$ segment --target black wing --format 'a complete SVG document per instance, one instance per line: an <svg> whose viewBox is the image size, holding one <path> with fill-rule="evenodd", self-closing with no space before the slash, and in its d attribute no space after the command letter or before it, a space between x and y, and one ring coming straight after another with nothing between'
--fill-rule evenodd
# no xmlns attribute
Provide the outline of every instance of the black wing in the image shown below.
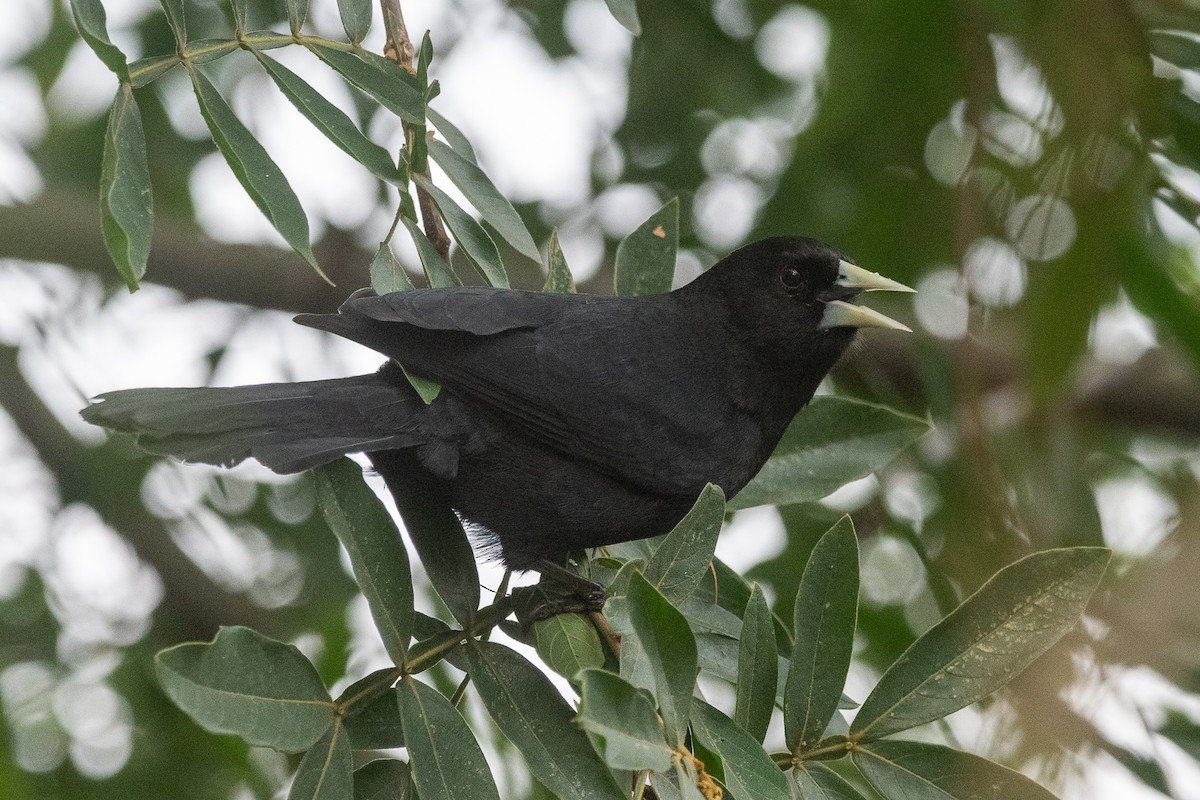
<svg viewBox="0 0 1200 800"><path fill-rule="evenodd" d="M722 362L697 333L672 297L623 298L559 295L477 288L423 290L386 295L356 294L334 315L305 315L297 321L353 339L399 361L411 372L439 382L461 396L505 418L532 439L650 491L667 494L696 493L710 480L733 492L758 468L747 464L746 452L757 452L761 434L751 418L733 402Z"/></svg>

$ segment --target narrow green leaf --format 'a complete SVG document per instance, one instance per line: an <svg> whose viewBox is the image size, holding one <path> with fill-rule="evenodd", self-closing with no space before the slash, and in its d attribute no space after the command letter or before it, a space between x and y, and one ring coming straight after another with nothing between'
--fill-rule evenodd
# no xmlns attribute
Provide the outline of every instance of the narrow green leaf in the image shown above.
<svg viewBox="0 0 1200 800"><path fill-rule="evenodd" d="M412 785L411 772L407 763L394 759L377 759L354 771L353 775L354 787L354 800L415 800L415 790Z"/></svg>
<svg viewBox="0 0 1200 800"><path fill-rule="evenodd" d="M635 0L606 0L606 4L614 18L625 28L635 36L641 36L641 26Z"/></svg>
<svg viewBox="0 0 1200 800"><path fill-rule="evenodd" d="M245 34L242 40L242 44L247 47L265 51L282 48L295 44L294 39L282 35L276 31L267 29L250 31Z"/></svg>
<svg viewBox="0 0 1200 800"><path fill-rule="evenodd" d="M838 707L849 668L856 624L859 583L859 553L854 528L849 516L845 516L816 543L802 576L794 609L794 641L784 698L785 741L790 751L810 749L821 738Z"/></svg>
<svg viewBox="0 0 1200 800"><path fill-rule="evenodd" d="M536 638L536 647L538 654L546 664L567 679L573 680L580 670L603 666L605 660L601 642L595 627L589 619L581 614L559 614L536 622L533 627Z"/></svg>
<svg viewBox="0 0 1200 800"><path fill-rule="evenodd" d="M310 4L310 0L285 0L289 22L291 30L294 34L298 34L301 28L306 21L308 16Z"/></svg>
<svg viewBox="0 0 1200 800"><path fill-rule="evenodd" d="M792 770L791 774L794 792L802 800L864 800L863 795L837 774L822 764L809 762Z"/></svg>
<svg viewBox="0 0 1200 800"><path fill-rule="evenodd" d="M437 398L441 390L441 385L437 382L426 379L412 373L401 364L400 367L406 378L425 404L429 405Z"/></svg>
<svg viewBox="0 0 1200 800"><path fill-rule="evenodd" d="M409 291L415 288L407 272L396 257L387 242L381 242L371 263L369 270L371 287L377 294L381 295L399 291Z"/></svg>
<svg viewBox="0 0 1200 800"><path fill-rule="evenodd" d="M691 594L699 582L706 577L712 579L711 563L719 534L724 520L725 506L724 494L718 486L710 483L706 485L690 510L668 535L663 538L645 568L644 573L646 580L672 602L678 603Z"/></svg>
<svg viewBox="0 0 1200 800"><path fill-rule="evenodd" d="M308 750L301 761L288 794L288 800L353 800L353 774L352 755L348 736L343 725L338 719L321 740Z"/></svg>
<svg viewBox="0 0 1200 800"><path fill-rule="evenodd" d="M463 133L447 119L431 107L427 107L426 112L430 121L450 146L461 156L472 163L477 163L477 157L469 141Z"/></svg>
<svg viewBox="0 0 1200 800"><path fill-rule="evenodd" d="M434 55L432 40L428 29L423 36L421 43L415 55L416 72L417 80L422 87L427 89L429 86L428 75L428 70Z"/></svg>
<svg viewBox="0 0 1200 800"><path fill-rule="evenodd" d="M630 621L640 644L644 650L654 679L656 696L670 741L677 746L684 745L697 670L697 654L695 641L684 616L675 608L638 572L630 576L628 596Z"/></svg>
<svg viewBox="0 0 1200 800"><path fill-rule="evenodd" d="M230 0L235 24L235 29L239 38L246 32L247 26L249 7L249 0Z"/></svg>
<svg viewBox="0 0 1200 800"><path fill-rule="evenodd" d="M350 738L350 745L353 750L371 750L397 748L404 746L403 732L396 690L389 688L361 707L354 705L344 719L346 730Z"/></svg>
<svg viewBox="0 0 1200 800"><path fill-rule="evenodd" d="M129 81L133 88L139 88L148 84L183 63L178 54L171 54L140 59L129 65Z"/></svg>
<svg viewBox="0 0 1200 800"><path fill-rule="evenodd" d="M403 217L402 222L413 240L427 280L430 288L445 288L462 285L460 281L453 271L449 263L443 258L434 245L413 220Z"/></svg>
<svg viewBox="0 0 1200 800"><path fill-rule="evenodd" d="M853 751L853 761L874 788L886 798L900 800L1012 800L1057 800L1053 794L1022 774L978 756L939 745L898 740L877 741Z"/></svg>
<svg viewBox="0 0 1200 800"><path fill-rule="evenodd" d="M101 193L102 228L106 247L119 273L131 290L135 290L145 272L150 250L153 226L153 207L145 137L140 115L130 84L121 82L109 115L102 160Z"/></svg>
<svg viewBox="0 0 1200 800"><path fill-rule="evenodd" d="M679 198L672 198L618 244L615 259L615 274L614 283L616 294L625 296L657 294L669 291L673 281L679 236Z"/></svg>
<svg viewBox="0 0 1200 800"><path fill-rule="evenodd" d="M720 756L724 769L724 782L735 797L759 800L790 800L789 786L785 775L775 764L756 738L739 727L721 712L703 700L693 699L691 719L695 736L708 748Z"/></svg>
<svg viewBox="0 0 1200 800"><path fill-rule="evenodd" d="M219 38L192 40L183 48L185 58L193 65L205 64L216 60L235 51L240 47L240 43L237 39Z"/></svg>
<svg viewBox="0 0 1200 800"><path fill-rule="evenodd" d="M448 699L431 687L408 676L399 687L400 705L406 745L409 755L414 784L422 797L443 800L498 800L499 794L480 747L466 722Z"/></svg>
<svg viewBox="0 0 1200 800"><path fill-rule="evenodd" d="M324 278L329 281L318 265L309 241L309 228L304 209L281 171L262 146L236 116L230 107L204 75L194 68L190 73L201 111L215 143L247 193L289 245Z"/></svg>
<svg viewBox="0 0 1200 800"><path fill-rule="evenodd" d="M738 651L735 712L734 721L761 742L765 737L774 708L778 679L778 654L772 615L762 589L755 583L745 612Z"/></svg>
<svg viewBox="0 0 1200 800"><path fill-rule="evenodd" d="M369 32L372 21L372 5L371 0L338 0L339 11L343 27L349 40L354 44L358 44L366 37Z"/></svg>
<svg viewBox="0 0 1200 800"><path fill-rule="evenodd" d="M449 145L434 138L428 138L427 143L429 154L496 232L519 252L535 261L540 261L540 253L523 220L509 201L504 197L487 176L477 165L460 154Z"/></svg>
<svg viewBox="0 0 1200 800"><path fill-rule="evenodd" d="M373 97L383 106L407 122L421 126L425 124L425 102L420 93L409 81L411 77L395 64L385 68L350 52L306 41L307 46L320 58L352 84Z"/></svg>
<svg viewBox="0 0 1200 800"><path fill-rule="evenodd" d="M167 18L168 24L174 35L178 46L181 51L185 48L187 41L186 16L184 0L159 0L160 5L163 9Z"/></svg>
<svg viewBox="0 0 1200 800"><path fill-rule="evenodd" d="M465 627L470 627L479 604L480 589L478 571L473 552L461 523L446 499L434 486L426 485L421 480L406 480L390 488L407 531L433 587L454 616ZM372 454L372 460L382 471L397 470L396 474L412 475L415 470L411 454L393 451Z"/></svg>
<svg viewBox="0 0 1200 800"><path fill-rule="evenodd" d="M106 26L106 14L102 0L70 0L73 16L80 36L104 64L123 81L130 78L125 55L109 38Z"/></svg>
<svg viewBox="0 0 1200 800"><path fill-rule="evenodd" d="M382 180L399 185L400 175L395 163L387 151L367 138L344 112L325 98L291 70L257 50L252 50L255 56L285 96L319 131L344 152Z"/></svg>
<svg viewBox="0 0 1200 800"><path fill-rule="evenodd" d="M508 279L497 247L487 232L474 218L428 178L418 173L412 173L412 180L429 193L455 239L479 272L490 285L499 288L509 288Z"/></svg>
<svg viewBox="0 0 1200 800"><path fill-rule="evenodd" d="M286 752L302 752L318 741L335 721L335 707L313 665L294 646L280 643L245 627L223 627L211 643L185 643L159 652L154 659L158 680L171 700L209 732L236 734L253 745L265 746Z"/></svg>
<svg viewBox="0 0 1200 800"><path fill-rule="evenodd" d="M542 671L510 648L492 642L476 641L466 651L470 675L489 714L503 733L522 754L534 778L559 798L566 800L619 799L625 797L612 773L598 757L583 730L571 723L575 713Z"/></svg>
<svg viewBox="0 0 1200 800"><path fill-rule="evenodd" d="M927 420L896 412L882 406L841 398L823 396L816 398L796 416L770 458L755 478L730 501L731 509L771 504L782 505L818 500L851 481L864 477L887 464L898 454L931 429Z"/></svg>
<svg viewBox="0 0 1200 800"><path fill-rule="evenodd" d="M396 527L386 509L363 479L360 467L346 457L314 469L318 503L326 521L348 553L356 580L367 601L377 628L389 655L396 664L403 664L413 628L413 591L407 551Z"/></svg>
<svg viewBox="0 0 1200 800"><path fill-rule="evenodd" d="M1106 548L1082 547L1037 552L1003 568L948 616L915 641L885 673L859 710L851 727L851 737L863 743L943 717L981 699L1012 680L1074 626L1103 575L1111 554Z"/></svg>
<svg viewBox="0 0 1200 800"><path fill-rule="evenodd" d="M615 769L636 771L646 769L663 773L671 767L672 750L665 741L663 725L656 712L653 698L647 690L637 688L613 673L598 669L587 669L579 673L581 700L577 719L580 725L592 736L597 750L607 765Z"/></svg>
<svg viewBox="0 0 1200 800"><path fill-rule="evenodd" d="M569 269L565 256L560 245L557 228L552 230L547 248L547 276L542 291L549 293L575 293L576 288L573 276Z"/></svg>

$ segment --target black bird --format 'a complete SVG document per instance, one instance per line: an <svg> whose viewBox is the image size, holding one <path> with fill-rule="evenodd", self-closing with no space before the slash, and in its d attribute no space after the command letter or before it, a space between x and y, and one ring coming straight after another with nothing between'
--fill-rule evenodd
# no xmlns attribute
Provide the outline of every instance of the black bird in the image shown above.
<svg viewBox="0 0 1200 800"><path fill-rule="evenodd" d="M830 247L806 237L761 240L732 253L694 281L671 293L639 297L565 295L485 288L425 289L382 295L358 291L334 314L297 316L297 322L351 339L390 357L374 374L331 380L221 388L139 389L106 393L81 413L90 422L134 434L143 449L191 461L228 466L252 457L278 473L297 473L353 452L364 452L392 491L415 484L441 496L465 521L487 533L507 567L519 570L560 562L572 551L665 533L685 514L708 481L732 497L758 473L788 425L851 342L858 327L908 328L851 301L865 290L913 290L853 265ZM410 373L437 382L443 388L429 405L414 391L397 362Z"/></svg>

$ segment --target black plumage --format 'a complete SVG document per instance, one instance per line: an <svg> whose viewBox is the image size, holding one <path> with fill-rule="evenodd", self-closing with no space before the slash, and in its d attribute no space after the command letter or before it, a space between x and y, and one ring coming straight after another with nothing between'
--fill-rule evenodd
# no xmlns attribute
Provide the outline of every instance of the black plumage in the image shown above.
<svg viewBox="0 0 1200 800"><path fill-rule="evenodd" d="M300 472L350 452L365 452L390 487L417 482L442 495L464 519L494 535L506 565L523 570L575 550L664 533L685 513L708 481L734 496L760 469L789 423L863 326L904 327L849 301L865 290L906 288L849 264L836 252L815 240L791 237L763 240L733 253L688 285L668 294L632 298L550 294L483 288L432 289L390 294L356 293L334 314L297 316L297 322L357 341L392 359L374 374L332 380L226 388L140 389L103 394L82 413L90 422L136 434L142 448L192 461L229 466L251 456L279 473ZM395 363L443 386L437 398L426 406Z"/></svg>

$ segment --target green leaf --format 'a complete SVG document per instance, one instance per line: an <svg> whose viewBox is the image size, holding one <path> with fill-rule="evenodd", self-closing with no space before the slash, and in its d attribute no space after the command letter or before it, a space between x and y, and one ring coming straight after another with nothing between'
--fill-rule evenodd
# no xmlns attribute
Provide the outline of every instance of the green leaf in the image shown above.
<svg viewBox="0 0 1200 800"><path fill-rule="evenodd" d="M466 211L424 175L413 173L411 178L430 195L455 239L479 272L492 287L509 288L508 279L496 245L483 227Z"/></svg>
<svg viewBox="0 0 1200 800"><path fill-rule="evenodd" d="M569 269L566 259L559 242L558 231L555 227L551 232L547 253L547 276L541 291L549 293L575 293L576 288L573 276Z"/></svg>
<svg viewBox="0 0 1200 800"><path fill-rule="evenodd" d="M401 364L400 367L406 378L425 404L429 405L437 398L441 390L441 385L434 381L429 380L412 373Z"/></svg>
<svg viewBox="0 0 1200 800"><path fill-rule="evenodd" d="M354 787L354 800L415 800L415 791L412 785L411 772L407 763L394 759L377 759L354 771L353 775Z"/></svg>
<svg viewBox="0 0 1200 800"><path fill-rule="evenodd" d="M427 141L428 153L477 210L485 221L492 225L499 235L519 252L535 261L541 261L537 246L520 216L510 202L504 197L481 169L447 144L430 137Z"/></svg>
<svg viewBox="0 0 1200 800"><path fill-rule="evenodd" d="M193 65L198 65L217 60L237 50L242 44L237 40L225 38L211 38L190 41L184 49L185 58Z"/></svg>
<svg viewBox="0 0 1200 800"><path fill-rule="evenodd" d="M407 551L396 526L385 508L363 479L360 467L346 457L314 469L318 503L326 521L350 556L351 566L357 582L366 599L388 654L396 664L403 664L413 628L414 603L412 583Z"/></svg>
<svg viewBox="0 0 1200 800"><path fill-rule="evenodd" d="M484 641L475 641L466 651L470 675L489 714L503 733L522 754L534 778L559 798L566 800L617 799L625 797L613 775L596 754L583 730L571 723L575 714L542 671L516 652L502 645Z"/></svg>
<svg viewBox="0 0 1200 800"><path fill-rule="evenodd" d="M409 291L415 288L407 272L396 257L387 242L381 242L371 263L369 270L371 287L377 294L381 295L399 291Z"/></svg>
<svg viewBox="0 0 1200 800"><path fill-rule="evenodd" d="M432 40L428 29L423 36L420 46L415 55L416 76L419 84L425 89L429 88L428 70L434 56Z"/></svg>
<svg viewBox="0 0 1200 800"><path fill-rule="evenodd" d="M859 583L859 553L854 528L849 516L845 516L817 542L802 576L794 609L794 642L785 690L784 705L785 740L790 751L809 749L819 741L838 707L850 664L856 623Z"/></svg>
<svg viewBox="0 0 1200 800"><path fill-rule="evenodd" d="M247 25L249 9L249 0L231 0L231 4L235 25L235 29L239 37L245 33L247 29Z"/></svg>
<svg viewBox="0 0 1200 800"><path fill-rule="evenodd" d="M168 24L173 33L180 50L184 49L187 42L186 16L184 0L159 0L160 5L163 9L167 18Z"/></svg>
<svg viewBox="0 0 1200 800"><path fill-rule="evenodd" d="M787 778L755 738L714 707L702 700L695 699L692 704L691 719L695 735L706 747L720 756L724 769L724 782L735 797L757 800L791 800Z"/></svg>
<svg viewBox="0 0 1200 800"><path fill-rule="evenodd" d="M415 785L421 797L443 800L498 800L499 794L480 748L467 723L447 698L431 687L409 676L400 684L399 693L405 740Z"/></svg>
<svg viewBox="0 0 1200 800"><path fill-rule="evenodd" d="M291 30L294 34L298 34L306 20L309 12L310 0L285 0L289 22Z"/></svg>
<svg viewBox="0 0 1200 800"><path fill-rule="evenodd" d="M644 570L645 578L670 601L678 603L691 594L699 582L706 577L712 579L712 560L718 536L724 521L725 505L724 494L718 486L710 483L706 485L690 510L660 543Z"/></svg>
<svg viewBox="0 0 1200 800"><path fill-rule="evenodd" d="M230 107L204 75L194 68L189 70L200 108L214 141L237 178L250 197L292 248L324 278L329 281L318 265L310 244L308 222L303 208L281 171L262 146L236 116Z"/></svg>
<svg viewBox="0 0 1200 800"><path fill-rule="evenodd" d="M778 653L772 614L762 589L755 583L745 612L738 651L735 712L734 721L761 742L765 737L774 708L778 682Z"/></svg>
<svg viewBox="0 0 1200 800"><path fill-rule="evenodd" d="M1053 794L1022 774L978 756L938 745L896 740L876 742L853 750L853 761L874 788L886 798L945 800L1056 800Z"/></svg>
<svg viewBox="0 0 1200 800"><path fill-rule="evenodd" d="M429 120L441 134L445 140L460 156L473 163L477 163L477 157L469 141L456 126L431 107L427 107L426 112Z"/></svg>
<svg viewBox="0 0 1200 800"><path fill-rule="evenodd" d="M313 665L294 646L280 643L244 627L222 627L212 643L184 643L159 652L154 659L158 680L171 700L209 732L235 734L252 744L289 752L305 751L320 739L335 721L335 707Z"/></svg>
<svg viewBox="0 0 1200 800"><path fill-rule="evenodd" d="M538 654L546 664L567 679L573 680L581 669L603 666L605 660L601 642L595 627L589 619L581 614L558 614L547 619L540 620L533 625Z"/></svg>
<svg viewBox="0 0 1200 800"><path fill-rule="evenodd" d="M851 729L851 738L863 743L941 718L983 698L1010 681L1074 626L1105 571L1111 553L1105 548L1082 547L1036 552L1002 569L943 620L915 641L885 673L857 713Z"/></svg>
<svg viewBox="0 0 1200 800"><path fill-rule="evenodd" d="M121 82L109 115L102 160L101 193L102 228L106 247L119 273L131 290L135 290L146 269L152 240L153 214L150 178L144 132L139 111L130 84Z"/></svg>
<svg viewBox="0 0 1200 800"><path fill-rule="evenodd" d="M479 604L480 589L478 571L473 552L461 523L442 494L434 487L417 480L407 480L390 487L407 531L433 587L454 616L465 627L470 627ZM413 471L411 454L393 453L373 453L372 460L377 464L388 464L400 474L410 475Z"/></svg>
<svg viewBox="0 0 1200 800"><path fill-rule="evenodd" d="M125 56L121 50L110 41L106 26L106 14L102 0L71 0L70 4L75 22L80 36L104 64L123 81L130 77Z"/></svg>
<svg viewBox="0 0 1200 800"><path fill-rule="evenodd" d="M387 151L367 138L344 112L325 98L291 70L257 50L251 51L287 99L325 136L341 150L382 180L399 185L400 175L395 163Z"/></svg>
<svg viewBox="0 0 1200 800"><path fill-rule="evenodd" d="M635 0L606 0L606 4L614 18L624 27L635 36L641 36L641 26L637 11Z"/></svg>
<svg viewBox="0 0 1200 800"><path fill-rule="evenodd" d="M672 198L618 244L615 260L615 294L626 296L656 294L669 291L673 280L679 236L679 198Z"/></svg>
<svg viewBox="0 0 1200 800"><path fill-rule="evenodd" d="M599 669L586 669L579 673L581 700L577 719L580 725L592 735L596 748L607 765L615 769L664 772L671 767L672 750L665 742L663 725L656 712L653 698L646 690L637 688L615 674Z"/></svg>
<svg viewBox="0 0 1200 800"><path fill-rule="evenodd" d="M338 6L343 26L349 40L355 44L360 43L368 34L372 21L372 5L371 0L338 0Z"/></svg>
<svg viewBox="0 0 1200 800"><path fill-rule="evenodd" d="M325 736L306 752L298 768L288 795L288 800L350 800L353 796L353 774L352 755L347 733L340 720L335 722Z"/></svg>
<svg viewBox="0 0 1200 800"><path fill-rule="evenodd" d="M435 246L421 230L414 221L402 216L402 222L414 242L428 283L431 288L447 288L461 285L461 281L453 271L450 265L441 255Z"/></svg>
<svg viewBox="0 0 1200 800"><path fill-rule="evenodd" d="M371 750L395 748L404 746L403 732L396 690L389 688L365 704L352 706L344 719L352 750Z"/></svg>
<svg viewBox="0 0 1200 800"><path fill-rule="evenodd" d="M407 122L424 127L425 121L425 102L419 91L410 83L411 77L401 68L393 63L389 69L373 61L369 63L356 54L307 41L306 45L320 58L352 84L373 97L383 106Z"/></svg>
<svg viewBox="0 0 1200 800"><path fill-rule="evenodd" d="M898 454L931 429L927 420L893 411L882 406L841 398L823 396L816 398L796 416L770 458L755 478L730 501L731 509L770 504L781 505L819 500L851 481L864 477L887 464Z"/></svg>
<svg viewBox="0 0 1200 800"><path fill-rule="evenodd" d="M804 800L864 800L863 795L831 769L821 764L809 762L795 768L791 771L794 793Z"/></svg>
<svg viewBox="0 0 1200 800"><path fill-rule="evenodd" d="M628 595L630 621L640 644L646 655L655 686L655 693L670 741L678 747L684 745L697 670L697 654L695 641L684 616L675 608L638 572L630 576Z"/></svg>
<svg viewBox="0 0 1200 800"><path fill-rule="evenodd" d="M150 57L137 60L129 65L129 81L133 88L139 88L148 84L182 63L177 53L169 55Z"/></svg>

